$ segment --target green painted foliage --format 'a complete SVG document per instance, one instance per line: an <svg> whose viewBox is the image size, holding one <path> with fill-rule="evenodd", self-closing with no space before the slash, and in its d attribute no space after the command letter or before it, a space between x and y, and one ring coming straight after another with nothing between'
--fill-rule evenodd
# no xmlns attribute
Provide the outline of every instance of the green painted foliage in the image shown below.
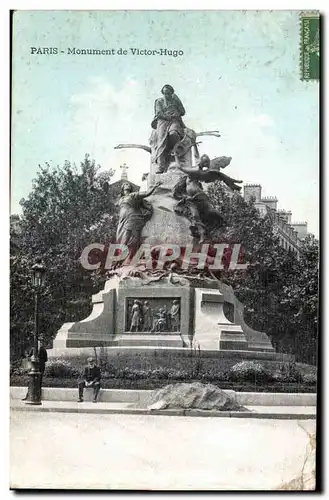
<svg viewBox="0 0 329 500"><path fill-rule="evenodd" d="M40 168L28 198L21 200L22 214L17 225L17 217L13 216L11 226L11 359L20 357L31 343L33 337L34 319L34 300L31 282L31 268L37 258L41 257L46 267L46 279L41 298L40 331L46 336L46 341L50 343L57 331L64 322L76 321L87 316L91 309L91 295L98 292L104 278L82 268L79 262L82 250L89 244L96 242L106 244L115 239L115 203L106 189L106 184L112 177L113 171L99 172L100 167L87 155L79 168L67 162L61 167L52 168L47 164Z"/></svg>
<svg viewBox="0 0 329 500"><path fill-rule="evenodd" d="M310 234L302 243L299 261L294 253L286 250L280 246L271 220L268 216L261 217L252 202L247 202L239 195L228 196L219 183L214 183L209 190L209 195L213 204L222 211L226 225L212 234L213 240L231 243L236 242L242 245L245 260L251 264L246 271L222 271L219 277L225 282L233 287L239 300L245 305L245 320L252 327L267 333L278 351L295 354L297 360L315 364L316 360L318 321L318 266L319 254L318 241Z"/></svg>

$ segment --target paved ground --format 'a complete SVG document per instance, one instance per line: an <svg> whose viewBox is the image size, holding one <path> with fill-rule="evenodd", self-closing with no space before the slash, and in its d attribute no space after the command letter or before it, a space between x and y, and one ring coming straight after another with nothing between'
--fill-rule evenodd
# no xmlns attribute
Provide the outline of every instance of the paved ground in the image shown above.
<svg viewBox="0 0 329 500"><path fill-rule="evenodd" d="M274 419L281 418L297 419L297 415L300 420L316 418L316 406L246 406L246 411L219 411L213 412L192 409L188 410L179 409L177 410L152 410L154 414L170 415L203 416L209 417L214 416L223 418L227 417L240 418L270 418ZM150 414L146 408L137 408L135 403L113 402L99 402L96 404L87 401L80 403L73 401L42 401L42 405L27 405L26 402L19 399L13 399L11 402L11 408L16 410L25 411L50 412L83 413L108 414L116 413L129 414Z"/></svg>
<svg viewBox="0 0 329 500"><path fill-rule="evenodd" d="M315 421L215 418L204 418L113 414L109 415L38 412L11 411L11 452L10 463L12 487L124 489L247 489L275 489L300 474L309 440L306 431L315 433Z"/></svg>

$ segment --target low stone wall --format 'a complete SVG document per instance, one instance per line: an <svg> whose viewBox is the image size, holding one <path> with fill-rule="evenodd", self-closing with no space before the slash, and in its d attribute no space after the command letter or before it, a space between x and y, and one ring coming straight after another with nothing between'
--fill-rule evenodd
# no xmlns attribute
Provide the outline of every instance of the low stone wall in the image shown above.
<svg viewBox="0 0 329 500"><path fill-rule="evenodd" d="M244 392L238 392L231 390L224 390L224 392L234 399L238 403L242 405L255 406L316 406L316 393L307 393L266 393ZM142 406L146 402L153 391L147 390L133 390L101 389L99 396L99 401L104 402L137 403ZM68 388L42 388L42 399L46 401L77 401L78 389ZM26 388L20 387L10 387L10 399L20 399L26 395ZM93 391L89 390L84 390L84 399L87 401L92 401Z"/></svg>

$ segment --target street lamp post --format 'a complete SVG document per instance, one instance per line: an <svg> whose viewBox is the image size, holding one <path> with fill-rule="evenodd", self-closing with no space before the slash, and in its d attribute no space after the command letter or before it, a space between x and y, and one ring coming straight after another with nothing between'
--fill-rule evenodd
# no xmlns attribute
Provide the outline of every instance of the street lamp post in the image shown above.
<svg viewBox="0 0 329 500"><path fill-rule="evenodd" d="M41 405L41 374L39 368L39 355L38 351L39 329L39 297L40 289L42 285L45 272L45 268L42 263L39 261L32 266L33 276L33 282L35 299L34 322L34 336L33 353L31 360L32 367L29 373L29 384L26 404L37 405Z"/></svg>

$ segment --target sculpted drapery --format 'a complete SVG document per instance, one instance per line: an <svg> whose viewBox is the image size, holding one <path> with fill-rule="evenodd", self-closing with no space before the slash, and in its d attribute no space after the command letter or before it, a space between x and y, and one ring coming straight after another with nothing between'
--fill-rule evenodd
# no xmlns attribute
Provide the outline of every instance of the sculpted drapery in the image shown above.
<svg viewBox="0 0 329 500"><path fill-rule="evenodd" d="M121 196L119 202L119 221L116 236L117 242L125 245L132 249L137 248L140 244L141 232L146 222L152 217L153 209L151 204L145 199L153 193L161 183L158 183L145 193L133 192L131 185L127 182L122 185L121 192Z"/></svg>
<svg viewBox="0 0 329 500"><path fill-rule="evenodd" d="M153 160L158 166L158 173L164 172L168 166L169 157L176 143L183 139L185 126L182 119L185 114L185 110L183 105L178 96L174 93L174 89L169 85L165 85L162 90L163 97L156 100L154 106L155 116L151 124L153 130L150 141L153 147Z"/></svg>

